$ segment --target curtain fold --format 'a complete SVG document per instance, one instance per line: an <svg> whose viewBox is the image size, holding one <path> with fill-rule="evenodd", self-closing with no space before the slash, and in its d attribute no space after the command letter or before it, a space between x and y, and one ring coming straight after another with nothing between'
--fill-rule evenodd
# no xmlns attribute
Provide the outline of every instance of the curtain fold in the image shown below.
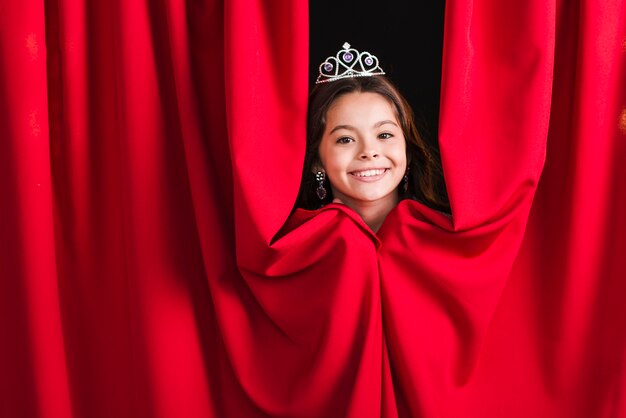
<svg viewBox="0 0 626 418"><path fill-rule="evenodd" d="M66 345L62 323L57 270L58 266L53 217L53 199L50 163L48 86L46 62L47 50L45 16L41 2L29 1L2 5L0 17L0 107L3 115L0 119L0 192L2 196L0 202L0 339L3 348L0 357L0 390L2 394L2 413L8 416L69 416L71 409L65 353Z"/></svg>
<svg viewBox="0 0 626 418"><path fill-rule="evenodd" d="M452 210L451 218L409 200L399 203L376 235L347 207L333 203L318 211L297 211L290 217L302 174L308 87L308 11L306 2L246 0L89 2L81 0L27 1L0 4L0 415L8 417L607 417L626 417L626 265L626 169L626 5L624 1L447 1L446 12L439 143ZM342 45L328 45L330 55Z"/></svg>

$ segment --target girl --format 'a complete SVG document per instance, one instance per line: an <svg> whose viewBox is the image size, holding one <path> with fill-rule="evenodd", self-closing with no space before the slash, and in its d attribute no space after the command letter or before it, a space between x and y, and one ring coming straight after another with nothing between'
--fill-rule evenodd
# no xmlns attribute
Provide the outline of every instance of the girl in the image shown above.
<svg viewBox="0 0 626 418"><path fill-rule="evenodd" d="M330 57L320 67L320 78L311 92L308 111L307 145L302 180L296 207L307 209L316 209L331 202L345 204L358 213L373 231L377 232L387 215L401 199L410 198L442 211L449 211L445 196L441 196L437 191L442 178L440 166L417 129L411 107L392 82L387 78L379 67L367 70L364 60L368 58L374 62L375 57L366 52L359 53L346 44L336 57ZM335 71L334 76L324 78L324 65L329 68L329 59L332 65L344 70Z"/></svg>

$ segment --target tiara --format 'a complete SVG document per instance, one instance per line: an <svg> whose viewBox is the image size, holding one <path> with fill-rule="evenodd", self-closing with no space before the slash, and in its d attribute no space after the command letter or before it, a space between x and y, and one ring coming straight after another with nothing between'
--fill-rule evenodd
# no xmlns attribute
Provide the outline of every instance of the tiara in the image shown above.
<svg viewBox="0 0 626 418"><path fill-rule="evenodd" d="M343 49L338 52L335 56L328 57L319 67L319 74L315 84L325 83L345 78L379 75L385 74L378 64L378 58L368 52L358 52L355 48L350 48L350 43L343 43Z"/></svg>

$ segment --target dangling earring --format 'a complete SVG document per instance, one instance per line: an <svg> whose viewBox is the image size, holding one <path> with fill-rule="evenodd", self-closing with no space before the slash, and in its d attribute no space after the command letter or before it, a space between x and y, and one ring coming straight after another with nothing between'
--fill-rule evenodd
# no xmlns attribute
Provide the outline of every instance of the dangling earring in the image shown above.
<svg viewBox="0 0 626 418"><path fill-rule="evenodd" d="M402 189L405 194L407 193L409 184L409 178L408 176L409 172L409 168L408 165L404 176L403 179Z"/></svg>
<svg viewBox="0 0 626 418"><path fill-rule="evenodd" d="M316 193L319 199L322 200L326 197L327 193L326 189L324 188L325 172L321 171L317 171L315 175L315 177L318 182L318 186L316 190Z"/></svg>

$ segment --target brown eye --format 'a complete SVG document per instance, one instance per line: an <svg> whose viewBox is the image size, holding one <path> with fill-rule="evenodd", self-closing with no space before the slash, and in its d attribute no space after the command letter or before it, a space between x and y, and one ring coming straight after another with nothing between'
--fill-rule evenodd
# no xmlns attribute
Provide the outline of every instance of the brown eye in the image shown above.
<svg viewBox="0 0 626 418"><path fill-rule="evenodd" d="M349 137L339 137L336 142L339 144L346 144L354 141L353 140L353 139Z"/></svg>
<svg viewBox="0 0 626 418"><path fill-rule="evenodd" d="M393 137L394 136L390 133L382 133L378 135L379 139L389 139Z"/></svg>

